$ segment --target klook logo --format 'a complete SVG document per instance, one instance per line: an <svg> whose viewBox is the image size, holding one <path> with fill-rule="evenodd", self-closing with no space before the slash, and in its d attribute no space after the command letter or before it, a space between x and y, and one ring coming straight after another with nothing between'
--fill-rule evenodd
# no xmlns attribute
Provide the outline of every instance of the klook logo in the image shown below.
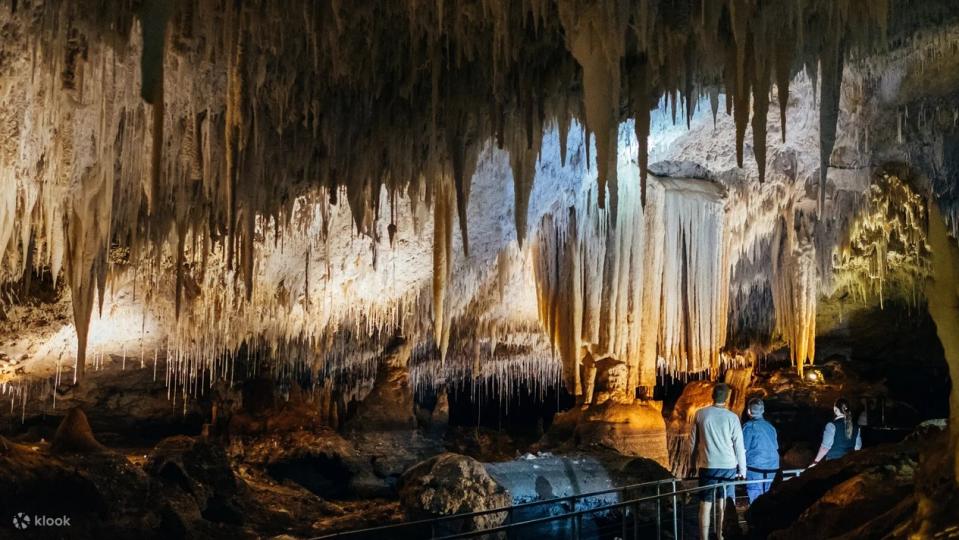
<svg viewBox="0 0 959 540"><path fill-rule="evenodd" d="M20 512L13 516L13 524L15 528L23 530L28 528L31 523L31 519L29 515Z"/></svg>
<svg viewBox="0 0 959 540"><path fill-rule="evenodd" d="M31 516L23 512L18 512L12 519L14 527L21 530L24 530L30 527L69 527L71 518L65 515L59 517L55 517L43 515L37 515Z"/></svg>

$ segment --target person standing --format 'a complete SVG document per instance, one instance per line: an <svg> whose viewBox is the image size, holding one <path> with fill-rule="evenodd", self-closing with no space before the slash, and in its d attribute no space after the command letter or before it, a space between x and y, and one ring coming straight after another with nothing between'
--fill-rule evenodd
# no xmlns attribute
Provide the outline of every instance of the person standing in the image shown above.
<svg viewBox="0 0 959 540"><path fill-rule="evenodd" d="M693 458L699 473L699 486L711 486L744 478L747 470L742 428L738 416L727 409L731 389L724 383L718 383L712 388L713 405L697 411L691 434ZM717 502L717 522L715 526L718 540L722 540L723 536L722 528L726 498L734 496L734 489L727 490L726 487L702 490L700 494L699 520L702 539L708 538L713 500Z"/></svg>
<svg viewBox="0 0 959 540"><path fill-rule="evenodd" d="M825 425L821 446L815 460L810 466L814 466L824 459L831 460L840 458L852 451L859 451L862 446L861 436L859 427L853 419L853 415L848 401L844 398L840 398L835 402L833 411L835 419Z"/></svg>
<svg viewBox="0 0 959 540"><path fill-rule="evenodd" d="M774 426L763 418L764 412L764 402L758 398L753 398L748 402L747 409L750 419L743 426L743 437L746 455L747 469L746 480L769 480L764 483L747 484L746 489L750 504L762 494L768 491L780 467L780 459L777 432Z"/></svg>

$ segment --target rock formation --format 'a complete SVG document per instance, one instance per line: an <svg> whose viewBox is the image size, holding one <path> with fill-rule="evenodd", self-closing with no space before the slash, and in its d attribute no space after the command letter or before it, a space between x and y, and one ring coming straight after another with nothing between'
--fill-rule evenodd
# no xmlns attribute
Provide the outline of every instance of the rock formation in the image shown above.
<svg viewBox="0 0 959 540"><path fill-rule="evenodd" d="M130 506L109 519L124 534L135 534L127 513L144 508L134 494L156 489L163 504L143 519L148 526L173 535L270 534L287 527L313 537L324 527L354 524L334 499L386 520L400 519L399 496L409 517L480 508L507 497L473 460L441 453L445 448L502 461L544 450L649 459L682 475L689 474L688 425L718 379L734 387L731 409L740 414L749 395L763 396L786 432L784 463L806 465L821 415L841 393L881 403L883 437L900 437L917 422L938 414L949 390L952 416L959 417L957 280L959 223L959 11L954 0L524 0L440 0L433 2L251 1L131 2L18 0L0 4L0 386L3 473L34 501L49 489L11 471L51 466L43 481L66 482L71 497L91 499L86 514L98 513L116 486ZM872 461L820 491L812 474L808 523L757 524L758 530L808 536L813 524L838 531L833 507L873 508L850 493L881 478ZM951 492L959 491L959 460L954 459L944 490L918 480L914 529L926 534L947 525ZM909 506L885 507L908 490L904 469L881 499L890 524ZM251 512L258 501L305 513L302 523L280 512ZM521 435L489 420L511 414L526 421ZM114 461L123 481L112 487L99 482ZM956 456L959 421L941 448ZM69 460L78 459L79 479L65 479Z"/></svg>
<svg viewBox="0 0 959 540"><path fill-rule="evenodd" d="M55 453L86 453L104 450L103 446L95 438L86 416L82 409L76 407L69 410L57 429L51 442L51 450Z"/></svg>
<svg viewBox="0 0 959 540"><path fill-rule="evenodd" d="M512 500L508 492L491 478L480 463L468 457L449 453L445 453L418 464L405 472L401 480L400 499L409 519L413 520L503 508L511 504ZM494 512L460 520L451 520L442 524L442 531L449 534L496 527L506 519L506 513Z"/></svg>

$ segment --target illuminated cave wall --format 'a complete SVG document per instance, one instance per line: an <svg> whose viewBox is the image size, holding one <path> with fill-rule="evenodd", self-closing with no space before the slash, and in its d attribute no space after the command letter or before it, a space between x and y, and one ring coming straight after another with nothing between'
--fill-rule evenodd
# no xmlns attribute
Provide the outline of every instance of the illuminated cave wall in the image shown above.
<svg viewBox="0 0 959 540"><path fill-rule="evenodd" d="M312 372L376 360L383 337L399 332L417 342L418 358L444 366L416 378L429 385L467 369L483 371L471 358L497 359L497 344L519 347L502 374L559 373L579 393L583 354L616 356L630 365L633 385L648 386L658 373L716 372L727 337L728 312L775 320L799 367L813 359L815 298L830 287L832 254L868 185L825 165L858 170L867 178L874 161L891 159L893 121L907 141L918 120L894 100L924 92L904 78L894 91L878 44L886 44L891 27L926 24L936 13L873 0L772 2L757 11L752 1L695 2L690 10L668 9L664 2L384 3L347 9L338 3L176 4L149 1L113 9L93 0L60 3L22 2L0 6L4 32L0 93L0 280L14 284L32 266L67 284L71 325L54 322L19 340L24 324L5 325L5 355L30 358L32 373L70 379L104 354L120 354L147 365L158 350L175 368L164 371L170 385L188 394L204 381L201 368L229 377L230 355L246 342ZM921 57L893 59L906 74L931 50L945 64L951 34L943 32L901 47ZM647 177L650 168L658 177L694 178L717 193L700 203ZM30 314L7 294L7 321Z"/></svg>

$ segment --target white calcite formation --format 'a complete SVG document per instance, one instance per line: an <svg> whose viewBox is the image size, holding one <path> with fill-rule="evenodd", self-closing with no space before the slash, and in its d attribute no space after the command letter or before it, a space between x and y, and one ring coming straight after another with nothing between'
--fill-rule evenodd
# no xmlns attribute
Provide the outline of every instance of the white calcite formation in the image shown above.
<svg viewBox="0 0 959 540"><path fill-rule="evenodd" d="M851 80L847 55L866 56L886 37L891 5L871 0L753 2L749 0L694 2L689 10L667 9L667 2L460 1L352 4L339 3L142 3L138 9L91 7L85 2L19 2L0 5L0 283L15 284L31 271L46 273L69 289L72 326L39 328L17 340L12 326L1 330L8 357L31 358L35 374L82 381L84 368L113 353L148 368L166 358L156 375L185 397L234 374L232 358L244 345L273 354L277 371L346 372L369 381L384 340L399 333L414 341L414 386L473 376L490 381L563 380L578 393L589 394L594 364L607 356L627 364L631 386L653 386L658 375L716 374L723 364L731 309L758 318L771 311L799 367L812 360L816 299L830 278L828 264L843 227L821 244L817 224L855 207L841 205L843 192L863 192L866 186L838 187L828 167L830 156L855 150L868 163L868 109L862 102L872 70ZM650 161L695 161L699 169L673 163L649 175ZM810 208L807 184L814 186L820 203ZM10 318L21 312L7 294Z"/></svg>

